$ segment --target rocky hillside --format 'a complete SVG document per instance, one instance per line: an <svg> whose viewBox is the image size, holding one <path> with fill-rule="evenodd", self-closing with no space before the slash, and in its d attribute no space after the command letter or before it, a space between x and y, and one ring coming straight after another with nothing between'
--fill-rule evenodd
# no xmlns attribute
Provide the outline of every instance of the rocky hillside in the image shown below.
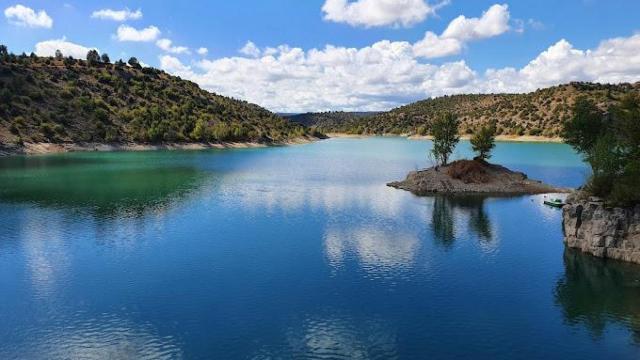
<svg viewBox="0 0 640 360"><path fill-rule="evenodd" d="M324 127L329 129L338 127L345 123L356 120L372 117L380 113L377 112L344 112L338 111L336 112L327 112L307 113L285 116L285 118L292 122L300 124L308 127L315 126L320 124Z"/></svg>
<svg viewBox="0 0 640 360"><path fill-rule="evenodd" d="M137 142L141 143L190 142L280 142L307 135L307 131L303 126L291 123L259 106L214 94L201 89L194 83L170 75L160 70L127 65L120 61L114 64L100 60L90 62L68 58L46 58L33 56L16 56L5 52L0 57L0 146L18 146L23 143L73 143L82 142L105 143Z"/></svg>
<svg viewBox="0 0 640 360"><path fill-rule="evenodd" d="M620 100L623 95L631 91L640 92L640 83L611 85L588 83L572 83L523 94L499 94L446 96L417 102L371 117L350 117L342 115L336 117L329 113L317 117L317 122L307 124L317 126L321 132L339 132L359 134L409 134L428 135L431 121L444 112L454 112L461 121L461 132L471 133L480 126L492 121L496 122L499 135L557 136L560 132L562 122L572 116L571 109L576 99L581 96L591 98L604 109Z"/></svg>

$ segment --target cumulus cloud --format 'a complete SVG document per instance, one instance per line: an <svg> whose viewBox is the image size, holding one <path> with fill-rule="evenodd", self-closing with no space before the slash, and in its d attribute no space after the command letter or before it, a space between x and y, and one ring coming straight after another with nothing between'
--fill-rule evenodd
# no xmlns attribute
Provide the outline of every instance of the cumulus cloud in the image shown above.
<svg viewBox="0 0 640 360"><path fill-rule="evenodd" d="M175 57L167 55L160 58L161 66L164 70L196 82L206 89L225 95L244 99L261 105L275 111L289 112L335 110L386 110L419 99L449 94L507 92L526 92L575 80L605 82L634 82L640 80L640 34L634 36L605 40L596 49L585 50L577 49L566 40L560 40L521 68L490 69L483 72L476 71L463 61L450 62L439 65L425 63L414 51L414 45L408 42L381 41L362 48L349 48L328 45L324 48L305 50L284 45L275 48L257 49L257 57L228 57L185 64Z"/></svg>
<svg viewBox="0 0 640 360"><path fill-rule="evenodd" d="M460 53L467 42L489 38L497 36L507 32L510 28L509 24L510 16L508 5L494 4L478 18L467 18L461 15L452 21L450 23L443 33L439 36L432 32L427 32L422 40L414 44L414 51L418 57L433 58L455 55Z"/></svg>
<svg viewBox="0 0 640 360"><path fill-rule="evenodd" d="M359 0L355 1L341 0L326 0L322 8L325 20L340 23L346 23L352 26L368 27L391 26L400 26L409 27L423 21L430 15L434 15L437 9L449 3L448 0L442 2L436 5L432 6L424 0Z"/></svg>
<svg viewBox="0 0 640 360"><path fill-rule="evenodd" d="M205 47L202 47L198 48L196 52L200 55L205 56L208 54L208 49Z"/></svg>
<svg viewBox="0 0 640 360"><path fill-rule="evenodd" d="M37 12L30 8L19 4L13 6L9 7L4 10L4 14L10 23L15 25L33 28L51 28L53 25L53 20L43 9Z"/></svg>
<svg viewBox="0 0 640 360"><path fill-rule="evenodd" d="M68 41L64 38L44 41L40 42L35 45L35 53L39 56L43 56L43 57L55 55L56 50L60 50L65 57L70 56L79 59L85 59L88 52L93 49L98 50L97 48L86 47L78 44L73 43Z"/></svg>
<svg viewBox="0 0 640 360"><path fill-rule="evenodd" d="M137 20L142 18L143 14L141 10L132 11L126 8L122 10L105 9L97 10L92 13L91 18L95 18L105 20L111 20L121 22L128 20Z"/></svg>
<svg viewBox="0 0 640 360"><path fill-rule="evenodd" d="M189 54L190 52L188 48L183 46L174 46L172 45L172 41L169 39L164 38L156 41L156 45L161 49L167 52L175 54Z"/></svg>
<svg viewBox="0 0 640 360"><path fill-rule="evenodd" d="M249 41L239 50L241 54L252 57L258 57L261 55L261 51L259 49L253 42Z"/></svg>
<svg viewBox="0 0 640 360"><path fill-rule="evenodd" d="M116 36L117 40L122 42L126 41L135 42L150 42L156 40L160 36L161 32L158 28L154 26L150 26L146 28L139 30L128 25L120 25L117 30Z"/></svg>

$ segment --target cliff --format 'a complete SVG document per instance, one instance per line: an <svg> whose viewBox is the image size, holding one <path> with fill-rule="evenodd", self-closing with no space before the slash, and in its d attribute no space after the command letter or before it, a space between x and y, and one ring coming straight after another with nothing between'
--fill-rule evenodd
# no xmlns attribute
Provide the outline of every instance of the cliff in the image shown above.
<svg viewBox="0 0 640 360"><path fill-rule="evenodd" d="M591 254L597 257L621 260L640 264L640 205L627 208L609 208L600 200L592 198L588 200L580 200L572 201L563 208L563 227L565 244L570 248L575 248Z"/></svg>

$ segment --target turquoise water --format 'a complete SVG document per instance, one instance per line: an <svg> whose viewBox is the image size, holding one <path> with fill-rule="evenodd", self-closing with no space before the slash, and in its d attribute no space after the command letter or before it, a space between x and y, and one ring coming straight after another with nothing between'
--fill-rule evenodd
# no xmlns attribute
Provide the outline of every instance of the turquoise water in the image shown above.
<svg viewBox="0 0 640 360"><path fill-rule="evenodd" d="M285 358L334 359L502 358L635 359L640 355L640 267L595 259L563 248L559 210L542 206L542 195L511 198L421 198L385 186L386 182L404 178L408 171L429 166L426 154L430 143L396 138L334 139L306 145L274 148L193 152L89 153L0 159L0 359L138 358L249 359ZM558 186L579 186L589 171L567 145L499 143L492 160ZM469 156L469 143L462 143L454 156Z"/></svg>

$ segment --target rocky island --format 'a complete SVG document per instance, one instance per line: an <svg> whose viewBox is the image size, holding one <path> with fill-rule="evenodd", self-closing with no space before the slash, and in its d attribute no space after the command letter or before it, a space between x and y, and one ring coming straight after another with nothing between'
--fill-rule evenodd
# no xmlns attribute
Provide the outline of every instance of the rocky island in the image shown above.
<svg viewBox="0 0 640 360"><path fill-rule="evenodd" d="M404 181L392 182L386 185L396 188L409 191L417 195L442 194L480 194L515 195L549 193L568 193L569 189L551 186L535 180L528 179L527 175L521 172L512 171L500 165L492 164L480 159L473 160L459 160L445 166L438 166L423 170L410 172Z"/></svg>

